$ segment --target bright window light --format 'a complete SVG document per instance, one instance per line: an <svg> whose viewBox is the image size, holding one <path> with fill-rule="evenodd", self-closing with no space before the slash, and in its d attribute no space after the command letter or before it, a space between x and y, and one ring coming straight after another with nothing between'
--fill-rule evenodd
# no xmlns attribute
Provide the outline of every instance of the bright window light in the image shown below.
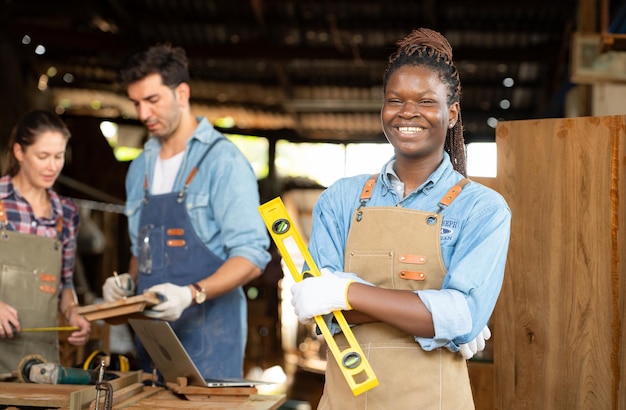
<svg viewBox="0 0 626 410"><path fill-rule="evenodd" d="M468 144L466 148L467 156L467 172L468 176L485 177L496 177L497 171L497 156L496 143L478 142Z"/></svg>
<svg viewBox="0 0 626 410"><path fill-rule="evenodd" d="M322 143L297 143L281 140L276 143L276 161L275 163L277 175L282 178L308 178L326 187L345 175L345 151L344 146L340 144Z"/></svg>
<svg viewBox="0 0 626 410"><path fill-rule="evenodd" d="M250 164L258 180L265 178L268 176L269 141L265 138L232 134L226 134L226 137L237 146L244 155Z"/></svg>
<svg viewBox="0 0 626 410"><path fill-rule="evenodd" d="M116 123L108 121L102 121L100 124L100 129L103 135L107 140L111 140L117 137L118 130L118 126Z"/></svg>
<svg viewBox="0 0 626 410"><path fill-rule="evenodd" d="M348 144L346 148L346 165L345 176L352 176L362 174L374 174L380 172L383 165L392 157L394 153L392 144L387 143L357 143L352 144Z"/></svg>
<svg viewBox="0 0 626 410"><path fill-rule="evenodd" d="M393 156L393 147L387 143L352 143L347 145L326 143L297 143L285 141L278 141L276 147L276 168L278 177L300 177L310 179L323 186L328 187L341 178L362 174L372 174L379 173L384 163Z"/></svg>
<svg viewBox="0 0 626 410"><path fill-rule="evenodd" d="M116 160L120 162L128 162L133 160L143 151L143 141L146 129L142 126L128 125L121 125L117 123L109 121L102 121L100 124L100 131L113 151Z"/></svg>

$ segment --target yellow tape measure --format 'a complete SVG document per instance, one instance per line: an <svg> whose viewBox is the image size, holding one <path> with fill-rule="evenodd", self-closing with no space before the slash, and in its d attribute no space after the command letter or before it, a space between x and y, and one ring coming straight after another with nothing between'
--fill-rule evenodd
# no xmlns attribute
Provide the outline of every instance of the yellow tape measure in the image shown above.
<svg viewBox="0 0 626 410"><path fill-rule="evenodd" d="M295 281L303 280L305 274L309 274L320 277L320 273L300 235L294 225L280 197L259 206L259 211L270 233ZM370 365L362 351L341 311L335 311L333 314L345 337L349 344L348 348L340 350L322 316L316 316L315 320L353 393L356 396L378 385L378 381ZM303 273L299 272L288 247L294 252L295 246L299 250L309 270Z"/></svg>

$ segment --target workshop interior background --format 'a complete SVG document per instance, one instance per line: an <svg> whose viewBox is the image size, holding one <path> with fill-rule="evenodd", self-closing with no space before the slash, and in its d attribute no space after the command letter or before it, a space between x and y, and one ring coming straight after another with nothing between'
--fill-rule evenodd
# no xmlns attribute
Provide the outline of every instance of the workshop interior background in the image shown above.
<svg viewBox="0 0 626 410"><path fill-rule="evenodd" d="M190 63L193 112L206 117L241 146L257 173L262 202L282 195L305 237L310 227L310 212L318 194L329 180L309 174L295 166L305 151L320 160L317 147L344 149L364 143L385 144L379 120L382 75L395 42L416 27L439 29L451 42L463 87L461 102L466 143L494 142L498 121L624 114L626 88L626 2L614 0L530 0L424 1L328 0L324 1L200 0L62 0L58 1L2 0L0 7L0 147L5 147L11 128L22 113L34 107L53 109L68 123L72 133L66 166L56 189L75 198L81 207L82 226L80 234L76 284L82 304L97 302L103 280L115 271L125 272L130 256L123 209L125 172L147 136L123 90L115 83L116 69L129 53L156 43L168 42L186 49ZM250 306L247 369L293 366L298 377L320 381L324 360L317 340L292 321L288 309L281 309L284 269L274 248L274 257L263 276L246 287ZM93 348L110 348L110 329L95 329ZM89 354L87 350L66 352L65 360L74 366ZM318 392L309 392L301 397L312 402ZM379 165L366 164L376 173Z"/></svg>

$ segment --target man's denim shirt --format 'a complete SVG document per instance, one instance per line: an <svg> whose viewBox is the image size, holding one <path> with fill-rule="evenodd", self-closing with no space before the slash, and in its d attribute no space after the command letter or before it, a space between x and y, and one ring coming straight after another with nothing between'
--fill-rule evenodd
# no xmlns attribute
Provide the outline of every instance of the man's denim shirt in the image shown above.
<svg viewBox="0 0 626 410"><path fill-rule="evenodd" d="M186 191L185 205L195 232L212 252L225 260L237 256L245 258L263 270L271 258L267 250L269 245L269 236L258 211L259 201L258 183L250 165L242 153L204 118L198 118L199 124L193 135L188 141L183 160L175 180L173 190L178 193L183 187L185 180L211 142L220 139L207 156ZM127 200L125 210L128 220L132 254L137 256L137 238L139 230L139 219L144 198L144 177L148 175L148 181L152 181L156 160L160 150L160 141L156 138L152 138L144 145L144 152L134 160L129 169L126 179Z"/></svg>

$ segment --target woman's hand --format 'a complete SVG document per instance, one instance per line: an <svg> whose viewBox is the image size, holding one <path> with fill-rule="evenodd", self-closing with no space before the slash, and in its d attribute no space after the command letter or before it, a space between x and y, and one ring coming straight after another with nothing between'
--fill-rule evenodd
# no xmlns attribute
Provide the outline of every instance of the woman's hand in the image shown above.
<svg viewBox="0 0 626 410"><path fill-rule="evenodd" d="M4 339L9 338L13 338L15 334L21 330L21 326L18 318L18 314L16 309L9 305L1 301L0 302L0 338Z"/></svg>
<svg viewBox="0 0 626 410"><path fill-rule="evenodd" d="M86 320L83 316L79 314L73 309L67 319L70 326L80 327L80 329L75 331L71 333L67 340L71 344L77 346L81 346L86 344L89 339L91 327L90 326L90 322Z"/></svg>

